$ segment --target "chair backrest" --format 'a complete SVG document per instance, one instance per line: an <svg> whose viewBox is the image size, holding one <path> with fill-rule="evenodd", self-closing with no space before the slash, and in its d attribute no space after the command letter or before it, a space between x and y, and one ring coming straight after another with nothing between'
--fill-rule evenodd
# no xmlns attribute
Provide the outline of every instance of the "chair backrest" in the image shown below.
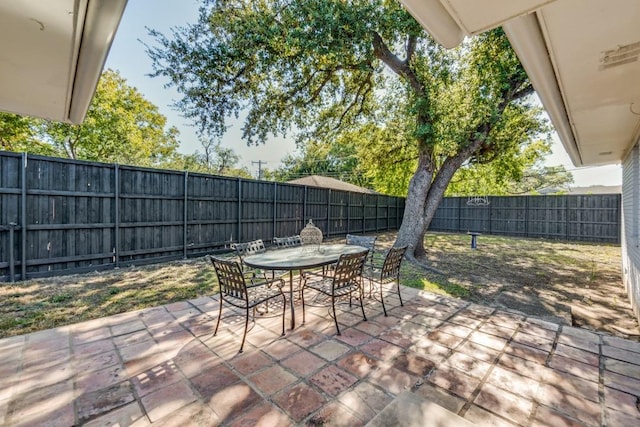
<svg viewBox="0 0 640 427"><path fill-rule="evenodd" d="M244 256L246 256L265 252L266 248L263 241L260 239L244 243L235 243L231 244L231 248L235 250L237 254L241 261Z"/></svg>
<svg viewBox="0 0 640 427"><path fill-rule="evenodd" d="M349 286L354 283L358 283L361 281L358 278L362 275L363 269L368 253L368 251L361 251L361 252L350 254L345 254L341 255L335 267L333 279L333 291Z"/></svg>
<svg viewBox="0 0 640 427"><path fill-rule="evenodd" d="M246 283L240 266L238 262L229 260L222 259L211 256L209 256L216 272L221 293L229 296L247 301L248 300Z"/></svg>
<svg viewBox="0 0 640 427"><path fill-rule="evenodd" d="M373 261L374 254L375 248L375 243L378 236L362 236L347 234L346 237L346 245L355 245L365 247L369 249L368 260Z"/></svg>
<svg viewBox="0 0 640 427"><path fill-rule="evenodd" d="M284 237L274 237L273 242L278 248L295 247L302 245L302 240L299 234L294 236Z"/></svg>
<svg viewBox="0 0 640 427"><path fill-rule="evenodd" d="M407 249L407 245L403 247L394 247L390 249L386 256L381 272L381 279L396 278L398 277L400 271L400 267L405 253Z"/></svg>

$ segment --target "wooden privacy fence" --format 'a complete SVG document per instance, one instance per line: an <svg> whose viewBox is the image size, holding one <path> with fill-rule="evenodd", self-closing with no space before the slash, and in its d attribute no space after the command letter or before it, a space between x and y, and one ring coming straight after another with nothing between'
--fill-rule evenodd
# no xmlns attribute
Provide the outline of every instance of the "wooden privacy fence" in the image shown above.
<svg viewBox="0 0 640 427"><path fill-rule="evenodd" d="M429 229L435 231L462 232L473 231L487 234L546 238L573 241L620 244L621 194L605 194L603 195L567 195L488 197L489 204L485 206L468 206L466 197L456 197L444 198L439 207Z"/></svg>
<svg viewBox="0 0 640 427"><path fill-rule="evenodd" d="M25 279L60 274L77 273L132 264L149 263L198 256L223 249L232 241L264 240L269 243L273 237L298 234L310 217L327 237L397 229L401 225L405 199L375 194L365 194L295 185L165 170L160 170L19 154L0 151L0 281Z"/></svg>

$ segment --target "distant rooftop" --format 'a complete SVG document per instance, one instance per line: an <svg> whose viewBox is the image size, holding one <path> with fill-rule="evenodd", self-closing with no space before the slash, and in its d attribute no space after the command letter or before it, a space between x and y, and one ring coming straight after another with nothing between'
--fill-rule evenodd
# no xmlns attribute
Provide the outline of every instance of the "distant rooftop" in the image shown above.
<svg viewBox="0 0 640 427"><path fill-rule="evenodd" d="M608 186L602 185L592 185L594 186L580 187L574 187L569 189L568 194L620 194L622 190L621 185Z"/></svg>
<svg viewBox="0 0 640 427"><path fill-rule="evenodd" d="M337 190L373 194L377 194L375 191L349 183L329 177L317 175L311 175L305 177L289 181L287 183L311 186L316 187L333 189Z"/></svg>

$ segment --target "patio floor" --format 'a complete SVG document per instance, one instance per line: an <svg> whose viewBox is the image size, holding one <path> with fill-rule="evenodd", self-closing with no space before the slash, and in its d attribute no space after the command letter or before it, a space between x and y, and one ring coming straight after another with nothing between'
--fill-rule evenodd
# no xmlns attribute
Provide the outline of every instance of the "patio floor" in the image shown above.
<svg viewBox="0 0 640 427"><path fill-rule="evenodd" d="M343 336L335 336L335 327L326 307L308 307L306 324L301 326L301 309L297 306L298 327L280 337L281 318L276 311L258 317L241 355L237 353L244 319L225 314L218 336L212 337L218 306L217 297L187 301L0 340L0 425L16 426L125 425L199 426L218 425L244 426L329 425L394 425L403 414L403 402L424 403L425 415L433 421L433 403L451 411L439 425L458 425L459 416L479 425L511 426L640 425L640 347L639 343L409 289L403 288L404 308L392 294L387 297L389 316L384 318L379 301L367 300L366 310L369 320L363 322L358 305L343 305L338 315Z"/></svg>

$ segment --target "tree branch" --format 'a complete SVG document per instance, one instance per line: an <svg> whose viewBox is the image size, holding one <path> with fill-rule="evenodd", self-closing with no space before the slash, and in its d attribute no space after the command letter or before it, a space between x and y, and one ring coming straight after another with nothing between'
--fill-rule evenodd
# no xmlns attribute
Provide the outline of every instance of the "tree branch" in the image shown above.
<svg viewBox="0 0 640 427"><path fill-rule="evenodd" d="M414 35L410 35L408 38L406 46L406 57L404 62L406 65L408 67L415 52L416 47L417 43L417 37Z"/></svg>
<svg viewBox="0 0 640 427"><path fill-rule="evenodd" d="M530 83L523 88L513 93L512 98L513 100L517 100L525 97L532 94L535 90L533 86Z"/></svg>
<svg viewBox="0 0 640 427"><path fill-rule="evenodd" d="M408 61L401 61L396 55L392 53L377 32L373 32L373 44L375 56L388 66L397 75L406 79L416 94L423 96L425 93L425 88L408 64Z"/></svg>

